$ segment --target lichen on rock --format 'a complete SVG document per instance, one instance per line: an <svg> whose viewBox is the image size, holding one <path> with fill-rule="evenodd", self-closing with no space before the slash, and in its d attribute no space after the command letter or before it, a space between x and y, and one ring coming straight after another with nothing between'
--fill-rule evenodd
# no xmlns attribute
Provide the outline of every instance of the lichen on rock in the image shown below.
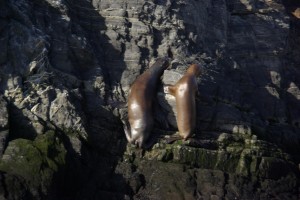
<svg viewBox="0 0 300 200"><path fill-rule="evenodd" d="M65 163L66 150L60 140L53 131L51 131L39 136L33 141L25 139L17 139L10 142L4 153L0 163L0 170L10 176L10 178L5 178L3 182L9 195L13 195L12 191L14 187L12 182L19 179L24 180L22 190L29 190L23 193L30 192L34 198L41 198L41 195L47 195L51 187L52 180L53 180L55 175L60 169L64 167Z"/></svg>
<svg viewBox="0 0 300 200"><path fill-rule="evenodd" d="M278 196L281 198L289 198L297 193L298 177L297 167L286 153L282 152L278 147L264 141L256 140L242 139L234 141L228 137L220 142L218 149L213 150L202 147L192 147L188 143L184 144L177 142L173 144L164 144L163 141L148 151L142 152L133 147L128 146L124 156L125 165L121 164L122 170L133 169L129 174L138 173L143 175L146 187L140 189L135 194L137 198L144 197L142 198L151 197L157 199L179 196L181 199L188 198L196 199L201 198L265 198L269 196ZM279 194L271 189L271 185L284 184L287 186L279 189ZM263 184L260 189L256 184ZM231 140L231 142L223 141L225 140ZM224 136L224 133L219 136ZM129 175L125 177L132 177Z"/></svg>

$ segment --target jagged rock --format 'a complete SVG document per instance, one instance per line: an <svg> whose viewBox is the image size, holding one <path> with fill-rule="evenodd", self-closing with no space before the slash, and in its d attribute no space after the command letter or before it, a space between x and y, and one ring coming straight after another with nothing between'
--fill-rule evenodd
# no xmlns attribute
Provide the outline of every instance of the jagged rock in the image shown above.
<svg viewBox="0 0 300 200"><path fill-rule="evenodd" d="M4 191L4 199L41 198L47 193L49 199L129 199L174 198L207 199L266 199L270 198L297 199L299 184L299 162L300 139L299 68L299 20L296 13L299 6L296 1L270 1L238 0L216 1L170 0L148 1L67 0L63 1L49 0L0 0L0 95L0 119L4 119L0 124L0 133L4 140L5 159L0 161L1 165L0 182L8 185L0 186L0 195ZM157 123L152 134L154 138L175 133L176 129L176 112L174 99L163 92L161 85L174 82L172 73L179 79L190 63L201 63L204 69L198 82L200 96L197 100L197 126L194 139L184 144L178 143L167 145L162 142L154 142L153 148L147 151L132 149L126 150L126 141L119 118L126 116L126 101L130 86L137 77L148 68L156 58L168 56L172 61L172 66L165 72L157 97L160 106L156 111L163 111L173 128L167 129ZM34 147L38 142L67 153L64 168L56 174L64 179L52 179L52 163L46 159L56 157ZM49 136L49 131L54 131L59 143L48 143L39 139ZM10 158L17 158L29 166L21 169L12 165ZM50 172L48 178L43 179L43 172ZM39 180L44 186L30 180ZM52 188L49 182L58 187Z"/></svg>
<svg viewBox="0 0 300 200"><path fill-rule="evenodd" d="M130 179L130 174L137 173L142 174L148 187L146 187L137 191L136 198L144 198L165 199L174 198L180 196L181 199L189 198L190 199L231 198L266 198L272 196L277 196L281 198L297 198L298 172L297 166L290 160L290 156L271 144L257 139L249 134L238 133L232 134L220 133L218 140L218 147L214 150L198 147L191 147L189 143L184 145L179 142L172 144L165 144L161 142L155 145L151 151L142 153L134 148L128 146L124 159L125 163L120 166L124 172L132 167L136 170L127 172L125 178ZM276 192L270 188L276 185L282 185L282 187L277 187ZM257 188L258 181L262 184L261 188Z"/></svg>
<svg viewBox="0 0 300 200"><path fill-rule="evenodd" d="M4 151L7 140L9 129L9 125L8 123L9 119L7 107L7 103L3 98L3 96L0 96L0 157L1 157Z"/></svg>
<svg viewBox="0 0 300 200"><path fill-rule="evenodd" d="M166 119L167 118L169 124L176 128L177 128L176 115L177 117L176 106L176 102L175 97L169 94L168 93L165 89L164 87L167 85L175 85L178 80L184 75L178 72L169 70L165 70L163 75L162 78L162 83L163 87L161 88L157 94L157 100L160 105L164 110L165 113L167 113Z"/></svg>

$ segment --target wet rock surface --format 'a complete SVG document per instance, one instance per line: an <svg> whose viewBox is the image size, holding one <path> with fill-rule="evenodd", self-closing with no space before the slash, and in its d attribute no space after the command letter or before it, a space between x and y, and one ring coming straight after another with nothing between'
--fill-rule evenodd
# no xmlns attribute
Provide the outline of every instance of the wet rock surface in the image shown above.
<svg viewBox="0 0 300 200"><path fill-rule="evenodd" d="M0 199L203 199L299 199L300 127L299 25L298 10L300 6L297 1L254 0L198 1L187 0L131 1L67 0L63 1L51 0L0 0ZM162 83L158 88L155 112L156 123L153 132L153 146L147 150L141 150L127 145L120 119L126 119L126 100L130 86L139 74L145 71L157 57L170 57L171 65L162 77ZM203 67L203 72L198 80L199 94L197 101L197 125L194 138L187 142L177 141L172 144L166 144L163 138L176 132L176 119L175 100L163 91L163 85L175 83L191 63L200 63Z"/></svg>

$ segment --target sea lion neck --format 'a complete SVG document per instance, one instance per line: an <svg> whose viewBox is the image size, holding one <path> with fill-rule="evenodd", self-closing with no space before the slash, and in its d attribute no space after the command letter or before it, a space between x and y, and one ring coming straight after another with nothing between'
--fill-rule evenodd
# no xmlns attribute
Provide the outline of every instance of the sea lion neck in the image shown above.
<svg viewBox="0 0 300 200"><path fill-rule="evenodd" d="M186 73L191 75L198 76L200 75L201 69L200 65L198 64L192 64L192 66L191 64L189 68L188 68Z"/></svg>
<svg viewBox="0 0 300 200"><path fill-rule="evenodd" d="M158 60L148 69L151 74L158 73L162 73L166 68L167 70L167 68L169 64L168 58L158 58L160 59L156 59Z"/></svg>

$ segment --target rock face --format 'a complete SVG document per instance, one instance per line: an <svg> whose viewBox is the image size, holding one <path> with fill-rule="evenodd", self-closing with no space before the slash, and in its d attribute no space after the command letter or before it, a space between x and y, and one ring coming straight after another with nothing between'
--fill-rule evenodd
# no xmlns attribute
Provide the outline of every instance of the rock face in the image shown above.
<svg viewBox="0 0 300 200"><path fill-rule="evenodd" d="M1 157L5 148L6 142L8 135L9 131L8 122L8 115L7 104L6 102L3 98L3 96L0 96L0 130L0 153Z"/></svg>
<svg viewBox="0 0 300 200"><path fill-rule="evenodd" d="M171 0L142 1L70 0L0 0L0 199L202 199L299 199L300 129L300 64L298 2L293 0L221 0L217 1ZM126 107L122 107L126 99L130 86L139 74L146 70L157 57L170 57L171 67L163 74L163 84L173 84L185 71L190 63L200 63L204 69L198 81L200 95L197 99L197 126L194 140L187 142L179 141L168 145L159 137L176 133L176 120L175 100L164 93L161 84L156 97L159 107L155 112L157 120L153 133L156 142L150 150L143 151L127 145L120 118L126 118ZM170 126L161 123L161 116L166 117Z"/></svg>

